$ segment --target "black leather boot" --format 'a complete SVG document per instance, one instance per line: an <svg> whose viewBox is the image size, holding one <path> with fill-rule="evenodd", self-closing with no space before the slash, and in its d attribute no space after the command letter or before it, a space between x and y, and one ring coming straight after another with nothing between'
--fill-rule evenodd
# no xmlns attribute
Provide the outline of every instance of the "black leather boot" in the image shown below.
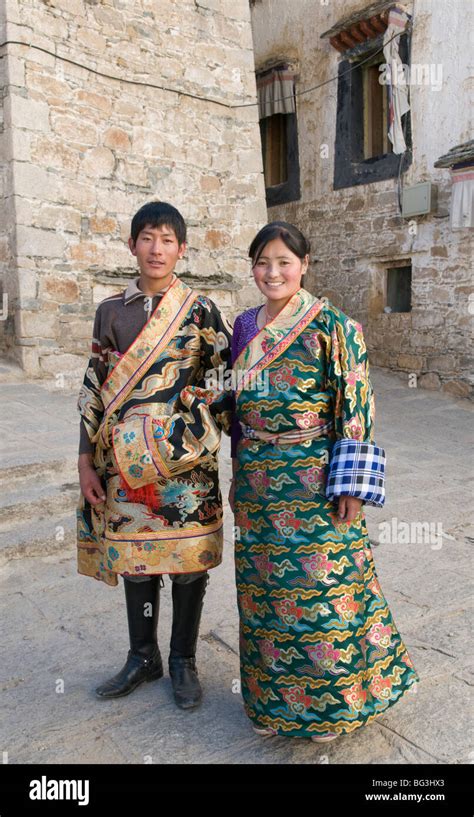
<svg viewBox="0 0 474 817"><path fill-rule="evenodd" d="M143 682L158 679L163 676L163 668L162 659L157 642L157 629L159 612L160 590L160 576L152 576L150 581L140 582L129 581L124 576L124 583L129 631L130 647L125 665L118 674L108 680L96 689L96 694L101 698L113 698L127 695ZM145 605L150 605L151 609L145 609Z"/></svg>
<svg viewBox="0 0 474 817"><path fill-rule="evenodd" d="M173 583L172 591L173 605L173 619L169 661L169 670L173 687L175 702L181 709L188 709L196 707L202 702L202 690L198 677L195 658L196 648L204 597L209 577L207 573L190 583L186 584Z"/></svg>

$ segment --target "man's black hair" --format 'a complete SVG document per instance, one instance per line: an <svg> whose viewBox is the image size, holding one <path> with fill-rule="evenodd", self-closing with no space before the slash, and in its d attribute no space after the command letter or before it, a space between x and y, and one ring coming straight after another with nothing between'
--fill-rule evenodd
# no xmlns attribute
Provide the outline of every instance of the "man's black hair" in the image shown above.
<svg viewBox="0 0 474 817"><path fill-rule="evenodd" d="M174 207L167 202L153 201L142 206L133 217L131 224L131 238L135 244L140 232L148 226L154 228L163 226L167 226L173 230L180 245L186 241L186 224L180 212Z"/></svg>

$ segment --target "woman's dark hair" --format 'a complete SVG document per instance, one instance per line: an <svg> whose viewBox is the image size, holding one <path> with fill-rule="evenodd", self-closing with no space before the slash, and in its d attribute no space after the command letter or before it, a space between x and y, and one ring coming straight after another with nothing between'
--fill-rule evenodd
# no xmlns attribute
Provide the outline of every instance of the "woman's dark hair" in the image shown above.
<svg viewBox="0 0 474 817"><path fill-rule="evenodd" d="M148 226L154 228L163 226L167 226L173 230L180 245L186 241L186 224L180 212L174 207L167 202L154 201L146 204L141 207L132 218L131 227L131 238L135 244L141 231Z"/></svg>
<svg viewBox="0 0 474 817"><path fill-rule="evenodd" d="M266 245L271 241L280 237L287 247L303 261L305 255L310 254L310 243L301 232L298 228L291 224L283 221L274 221L263 227L257 234L253 240L249 248L249 255L252 260L252 266L256 264Z"/></svg>

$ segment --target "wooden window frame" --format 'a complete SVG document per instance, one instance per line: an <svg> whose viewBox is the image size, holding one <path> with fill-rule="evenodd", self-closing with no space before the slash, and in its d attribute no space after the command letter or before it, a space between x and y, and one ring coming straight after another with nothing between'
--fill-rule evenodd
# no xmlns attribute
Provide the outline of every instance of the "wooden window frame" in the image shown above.
<svg viewBox="0 0 474 817"><path fill-rule="evenodd" d="M299 200L301 196L299 154L297 120L297 112L286 114L279 114L285 117L286 123L286 151L287 179L283 183L265 187L266 193L266 203L268 207L284 204L290 202ZM263 163L265 167L265 159L263 139L261 141ZM260 124L264 121L260 119Z"/></svg>
<svg viewBox="0 0 474 817"><path fill-rule="evenodd" d="M380 135L379 141L381 141L382 150L378 153L373 153L373 105L372 96L370 92L370 84L373 76L380 77L380 72L375 68L383 62L383 55L378 54L370 61L364 64L362 68L362 84L363 126L364 139L363 152L364 160L382 157L392 152L392 146L388 136L388 131L385 126ZM378 84L381 90L382 106L382 119L383 123L388 123L388 110L389 100L388 87Z"/></svg>
<svg viewBox="0 0 474 817"><path fill-rule="evenodd" d="M282 113L278 113L260 120L260 125L264 170L264 177L272 182L274 176L278 176L280 180L267 185L269 187L274 187L280 184L285 184L288 180L288 161L287 128L286 115ZM272 142L275 136L277 132L279 142L278 146ZM275 124L275 128L271 127Z"/></svg>

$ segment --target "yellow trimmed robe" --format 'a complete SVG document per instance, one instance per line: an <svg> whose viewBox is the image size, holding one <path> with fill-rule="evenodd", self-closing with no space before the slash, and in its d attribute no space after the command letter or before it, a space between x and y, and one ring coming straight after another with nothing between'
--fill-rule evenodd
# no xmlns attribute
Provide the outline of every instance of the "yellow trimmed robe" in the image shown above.
<svg viewBox="0 0 474 817"><path fill-rule="evenodd" d="M230 433L231 411L231 393L225 386L230 367L230 328L211 300L196 293L176 278L134 341L125 351L109 349L107 377L100 384L93 355L89 361L79 397L78 407L94 451L94 465L105 489L106 501L92 507L81 494L77 514L78 572L111 585L118 585L118 575L174 574L200 572L221 564L223 544L223 516L217 461L221 430Z"/></svg>

